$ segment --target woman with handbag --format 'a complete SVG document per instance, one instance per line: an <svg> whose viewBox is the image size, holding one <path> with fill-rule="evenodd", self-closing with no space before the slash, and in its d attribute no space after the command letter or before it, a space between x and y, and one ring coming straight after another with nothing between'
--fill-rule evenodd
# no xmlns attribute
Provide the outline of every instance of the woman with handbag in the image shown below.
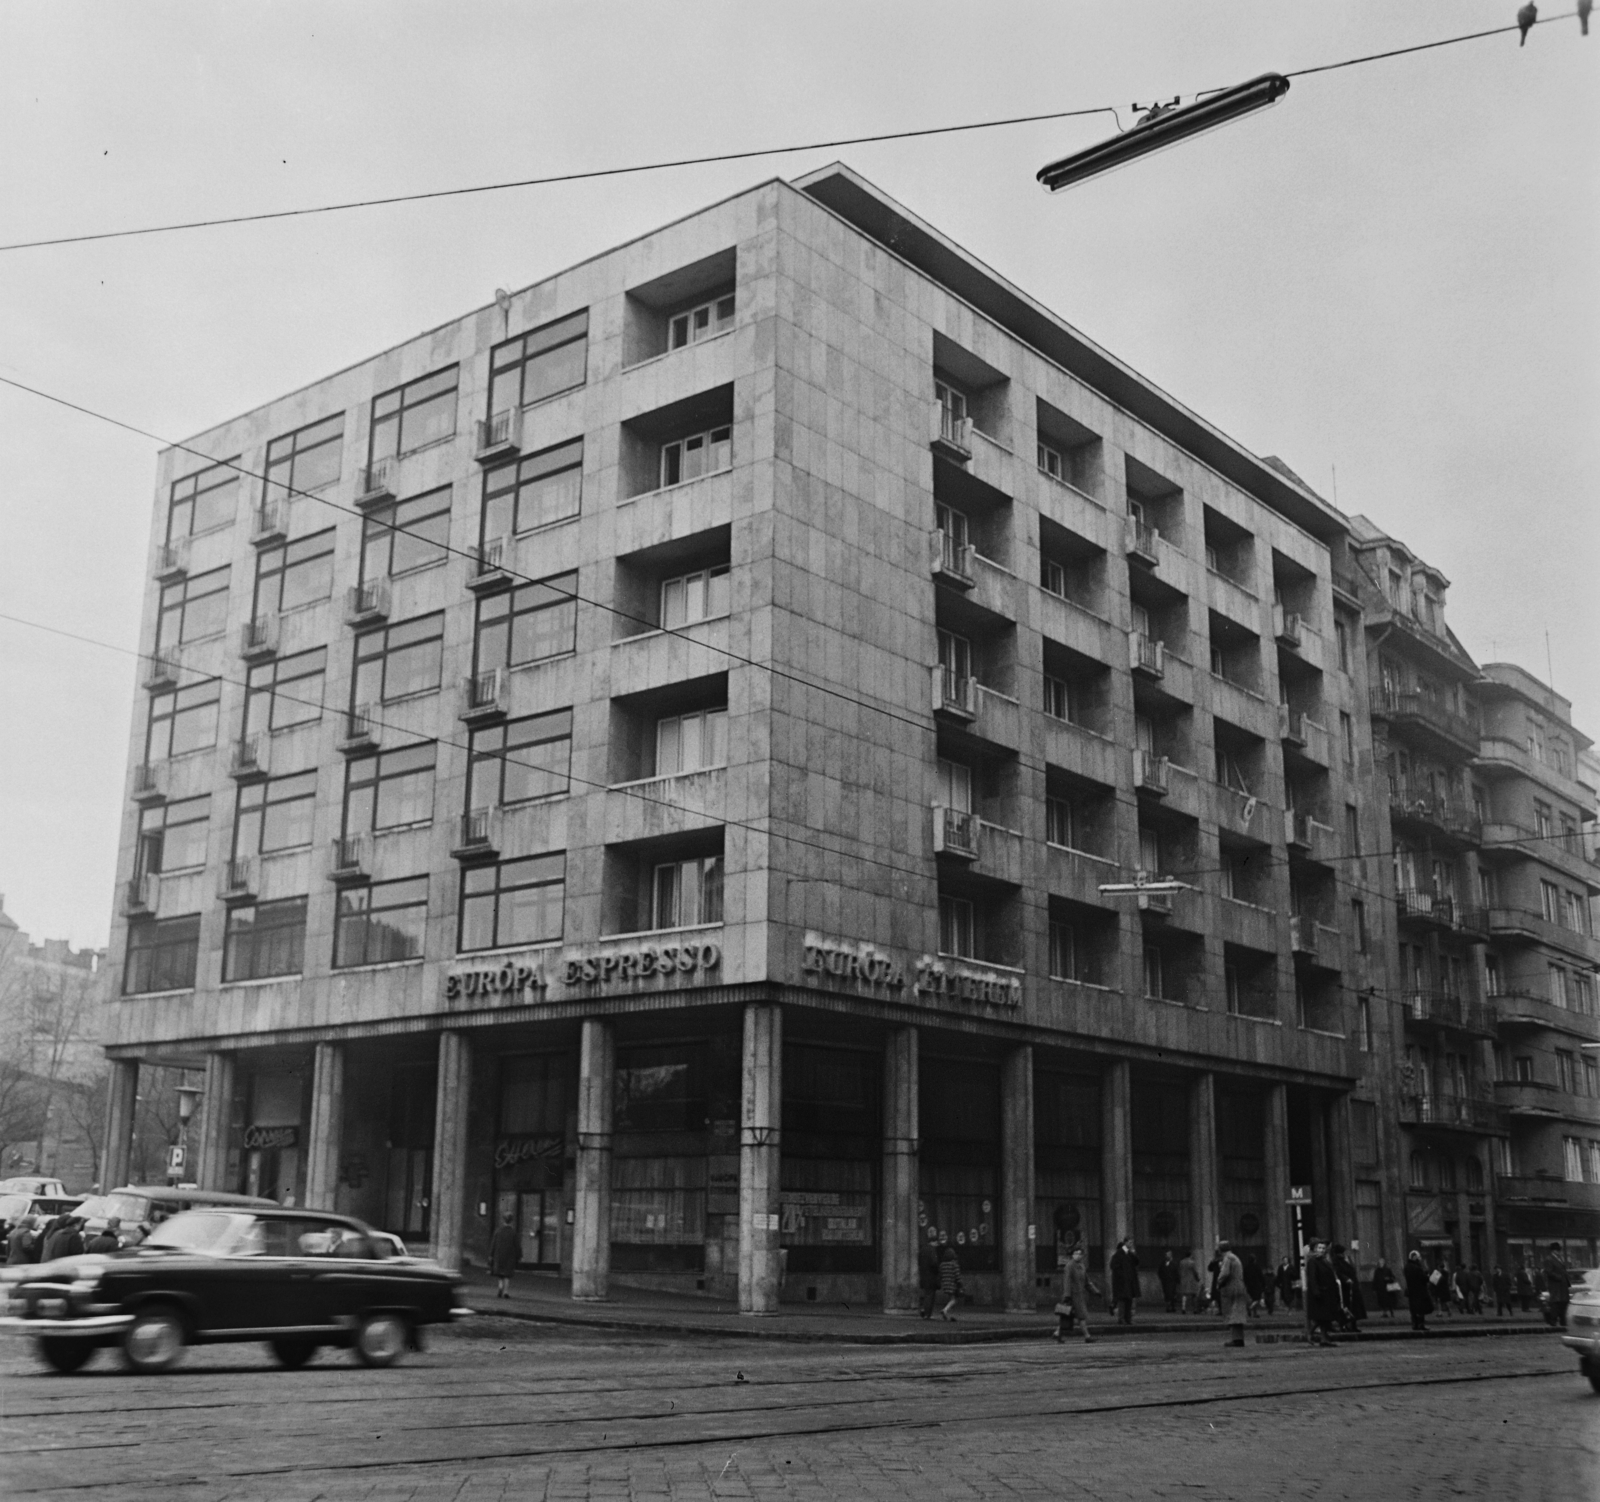
<svg viewBox="0 0 1600 1502"><path fill-rule="evenodd" d="M944 1301L941 1310L941 1317L947 1321L954 1321L955 1317L952 1312L962 1289L959 1260L954 1246L947 1241L940 1248L938 1269L939 1275L938 1298Z"/></svg>
<svg viewBox="0 0 1600 1502"><path fill-rule="evenodd" d="M1093 1287L1088 1277L1084 1249L1081 1244L1074 1247L1063 1271L1062 1297L1055 1306L1058 1322L1054 1337L1059 1344L1076 1326L1081 1324L1084 1343L1094 1343L1095 1338L1090 1334L1087 1319L1089 1295Z"/></svg>

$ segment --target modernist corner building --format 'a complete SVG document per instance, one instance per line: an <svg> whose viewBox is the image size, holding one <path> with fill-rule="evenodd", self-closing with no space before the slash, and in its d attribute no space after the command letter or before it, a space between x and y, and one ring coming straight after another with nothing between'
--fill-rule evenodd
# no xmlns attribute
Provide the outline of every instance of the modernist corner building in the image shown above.
<svg viewBox="0 0 1600 1502"><path fill-rule="evenodd" d="M527 1265L570 1273L576 1297L604 1297L612 1279L735 1297L751 1313L813 1298L914 1305L919 1244L949 1239L979 1300L1033 1308L1065 1243L1085 1242L1094 1263L1130 1234L1146 1264L1225 1234L1265 1264L1292 1251L1291 1188L1315 1227L1396 1261L1411 1243L1397 1108L1405 1026L1393 975L1397 925L1385 794L1374 785L1371 664L1352 524L1277 462L1254 457L847 168L743 192L200 435L162 456L120 859L109 1178L125 1163L139 1060L204 1067L198 1174L205 1183L354 1212L452 1261L483 1259L492 1227L510 1216Z"/></svg>

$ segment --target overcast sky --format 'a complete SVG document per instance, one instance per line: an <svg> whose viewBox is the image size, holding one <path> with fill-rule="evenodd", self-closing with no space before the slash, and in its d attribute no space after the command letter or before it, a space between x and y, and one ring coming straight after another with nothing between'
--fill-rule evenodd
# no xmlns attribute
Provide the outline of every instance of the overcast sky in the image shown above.
<svg viewBox="0 0 1600 1502"><path fill-rule="evenodd" d="M1513 35L1302 79L1274 110L1052 199L1033 179L1039 165L1108 133L1109 117L789 156L273 223L0 254L0 373L174 439L188 436L602 249L763 179L843 159L1250 449L1282 457L1321 493L1403 538L1450 577L1449 618L1477 659L1513 658L1544 677L1548 630L1556 685L1590 733L1600 733L1594 541L1600 450L1600 238L1596 191L1600 42L1569 20ZM1213 0L1018 3L586 4L0 3L0 242L1092 105L1143 102L1511 22L1515 0L1320 5ZM125 750L137 668L132 657L0 621L0 886L9 912L30 932L100 946L108 933ZM131 650L137 644L157 445L0 386L0 610Z"/></svg>

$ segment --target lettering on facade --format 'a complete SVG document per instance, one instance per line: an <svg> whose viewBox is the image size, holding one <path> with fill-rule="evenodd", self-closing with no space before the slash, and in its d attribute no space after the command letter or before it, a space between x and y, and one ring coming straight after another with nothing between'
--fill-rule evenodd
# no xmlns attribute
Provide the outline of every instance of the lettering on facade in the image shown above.
<svg viewBox="0 0 1600 1502"><path fill-rule="evenodd" d="M869 943L829 938L808 930L805 936L800 970L807 979L896 991L904 987L905 974L903 965L890 954Z"/></svg>
<svg viewBox="0 0 1600 1502"><path fill-rule="evenodd" d="M918 997L949 998L1006 1006L1019 1006L1022 999L1021 977L1016 974L980 968L925 955L918 961L913 991Z"/></svg>
<svg viewBox="0 0 1600 1502"><path fill-rule="evenodd" d="M298 1127L291 1125L274 1126L264 1125L251 1125L246 1127L243 1139L243 1147L247 1151L293 1148L298 1144Z"/></svg>
<svg viewBox="0 0 1600 1502"><path fill-rule="evenodd" d="M521 1163L536 1159L548 1162L557 1161L563 1156L564 1138L546 1135L503 1138L496 1143L493 1161L496 1170L509 1169Z"/></svg>
<svg viewBox="0 0 1600 1502"><path fill-rule="evenodd" d="M643 979L708 974L720 967L721 953L719 944L707 943L648 945L565 960L561 973L562 983L567 986L605 986Z"/></svg>
<svg viewBox="0 0 1600 1502"><path fill-rule="evenodd" d="M445 996L448 1001L464 997L502 995L515 997L527 991L542 991L547 984L542 965L537 963L507 961L499 965L453 971L446 976Z"/></svg>

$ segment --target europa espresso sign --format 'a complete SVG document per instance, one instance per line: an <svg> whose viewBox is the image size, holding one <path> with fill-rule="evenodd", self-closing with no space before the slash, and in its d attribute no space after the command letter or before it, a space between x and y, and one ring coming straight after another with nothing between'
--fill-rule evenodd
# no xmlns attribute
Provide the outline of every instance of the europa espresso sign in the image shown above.
<svg viewBox="0 0 1600 1502"><path fill-rule="evenodd" d="M524 1005L548 999L552 992L590 994L633 989L644 983L676 985L710 980L720 969L722 950L717 942L694 942L692 936L684 942L622 945L581 953L555 949L451 970L444 979L444 1000L454 1005Z"/></svg>

